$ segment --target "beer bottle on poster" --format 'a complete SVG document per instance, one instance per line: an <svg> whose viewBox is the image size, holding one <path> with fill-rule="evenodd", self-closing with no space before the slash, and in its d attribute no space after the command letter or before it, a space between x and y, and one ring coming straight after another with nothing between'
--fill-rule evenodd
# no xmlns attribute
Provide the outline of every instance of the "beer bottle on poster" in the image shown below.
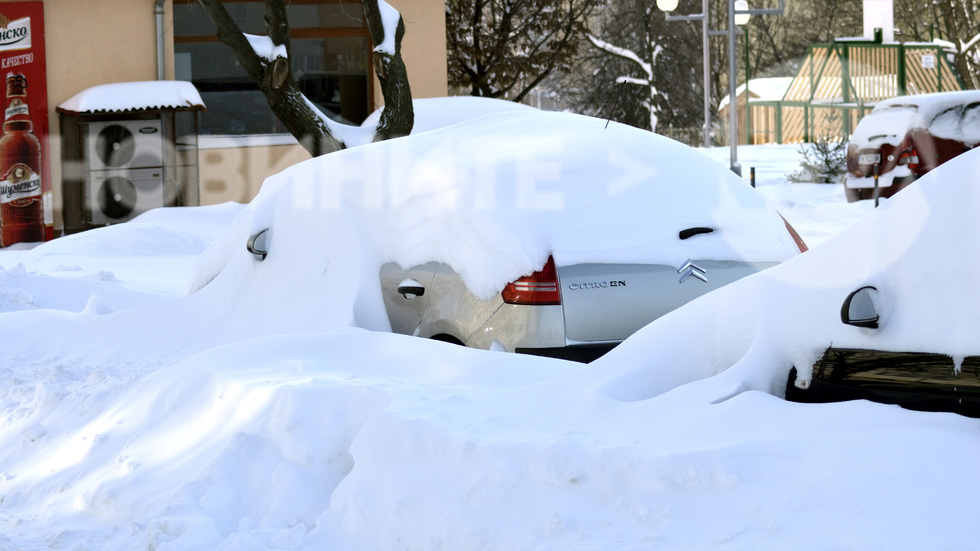
<svg viewBox="0 0 980 551"><path fill-rule="evenodd" d="M20 242L32 242L43 241L45 232L42 203L41 154L40 142L34 134L27 99L27 80L23 74L11 72L7 74L6 105L3 134L0 138L0 246L4 247Z"/></svg>

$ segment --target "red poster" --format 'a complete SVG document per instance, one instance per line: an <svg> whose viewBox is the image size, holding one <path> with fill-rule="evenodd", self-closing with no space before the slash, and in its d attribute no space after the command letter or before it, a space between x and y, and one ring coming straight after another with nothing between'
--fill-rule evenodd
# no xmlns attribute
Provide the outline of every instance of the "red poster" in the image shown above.
<svg viewBox="0 0 980 551"><path fill-rule="evenodd" d="M42 241L53 238L53 211L48 138L49 133L44 36L43 3L39 1L0 3L0 76L5 84L3 133L0 137L0 248L16 243Z"/></svg>

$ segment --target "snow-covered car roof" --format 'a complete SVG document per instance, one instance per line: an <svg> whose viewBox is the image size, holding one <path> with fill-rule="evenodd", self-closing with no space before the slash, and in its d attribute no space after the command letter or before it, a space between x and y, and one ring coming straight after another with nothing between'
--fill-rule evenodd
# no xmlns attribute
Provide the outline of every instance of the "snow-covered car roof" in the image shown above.
<svg viewBox="0 0 980 551"><path fill-rule="evenodd" d="M941 92L917 95L898 96L878 103L872 112L878 112L893 109L903 109L910 108L918 111L924 120L930 120L940 113L953 107L970 103L980 101L980 90L966 90L962 91Z"/></svg>
<svg viewBox="0 0 980 551"><path fill-rule="evenodd" d="M471 290L483 297L497 293L506 283L540 268L551 254L560 266L585 262L682 264L691 259L782 261L800 252L777 212L756 192L724 166L696 150L673 140L631 127L579 115L522 109L483 116L450 126L402 138L351 148L301 163L267 179L243 216L253 217L230 246L243 254L247 234L273 227L267 263L273 262L283 239L304 244L311 252L325 236L342 235L361 244L355 254L374 254L373 263L394 261L406 268L437 260L455 267ZM680 231L699 226L714 231L680 240Z"/></svg>
<svg viewBox="0 0 980 551"><path fill-rule="evenodd" d="M850 139L852 143L863 144L886 143L897 145L904 137L907 131L913 128L928 128L935 135L952 139L965 138L974 142L980 141L980 137L974 138L962 135L964 131L958 120L945 120L940 116L951 109L980 101L980 91L969 90L896 97L878 103L869 115L860 121Z"/></svg>

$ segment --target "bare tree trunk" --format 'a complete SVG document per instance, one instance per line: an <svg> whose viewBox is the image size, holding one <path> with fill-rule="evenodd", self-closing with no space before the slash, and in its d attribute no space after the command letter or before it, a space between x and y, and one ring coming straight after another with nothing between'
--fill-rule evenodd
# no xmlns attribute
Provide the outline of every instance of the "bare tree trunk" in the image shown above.
<svg viewBox="0 0 980 551"><path fill-rule="evenodd" d="M265 22L268 36L274 45L285 47L286 55L275 55L270 59L258 54L219 0L198 0L216 26L218 39L234 52L241 65L263 93L270 107L282 123L313 157L343 149L345 145L340 138L332 133L324 117L301 92L294 78L290 63L292 58L286 9L284 0L266 0ZM405 135L411 131L414 118L407 74L400 52L401 40L404 34L404 26L399 14L396 34L394 38L394 51L391 55L375 52L375 66L381 85L386 104L375 140ZM386 29L382 23L380 4L384 0L362 0L373 43L380 44L384 42Z"/></svg>
<svg viewBox="0 0 980 551"><path fill-rule="evenodd" d="M376 74L379 80L385 104L375 136L376 141L408 135L412 130L414 122L414 114L407 70L401 56L401 42L405 32L403 20L399 14L396 29L386 29L382 9L394 10L381 0L363 0L364 11L372 41L376 46L372 56ZM395 51L385 51L382 47L388 32L395 31L393 46Z"/></svg>

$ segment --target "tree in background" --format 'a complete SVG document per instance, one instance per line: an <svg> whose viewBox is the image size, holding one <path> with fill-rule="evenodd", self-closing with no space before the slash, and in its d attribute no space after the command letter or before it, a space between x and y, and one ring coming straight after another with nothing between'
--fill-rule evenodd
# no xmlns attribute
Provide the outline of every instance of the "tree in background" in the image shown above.
<svg viewBox="0 0 980 551"><path fill-rule="evenodd" d="M540 83L556 71L568 72L587 28L588 19L601 0L446 0L447 53L450 89L468 91L470 95L509 99L519 102Z"/></svg>
<svg viewBox="0 0 980 551"><path fill-rule="evenodd" d="M980 0L895 0L895 9L894 18L898 35L903 41L927 42L937 38L950 43L954 51L953 64L967 89L980 89L980 14Z"/></svg>
<svg viewBox="0 0 980 551"><path fill-rule="evenodd" d="M576 60L576 68L572 75L555 85L576 111L602 116L643 128L650 128L648 103L655 108L660 132L668 134L671 128L699 128L703 122L704 101L702 27L700 22L667 21L664 13L647 0L609 0L592 23L593 37L614 48L590 46ZM794 76L811 43L832 41L836 37L862 34L862 0L823 0L819 2L787 2L785 15L753 16L748 26L749 69L752 76ZM728 42L726 36L712 36L709 42L710 69L709 90L711 107L715 112L721 99L728 94ZM709 8L710 29L727 30L727 2L711 0ZM701 0L681 0L675 14L696 14L702 11ZM737 60L741 82L745 76L745 48L743 32L739 32ZM751 0L752 8L775 8L776 0ZM650 85L621 87L617 82L646 82ZM629 51L643 62L627 61ZM698 143L699 131L694 131L690 143ZM644 64L651 66L652 77L647 76Z"/></svg>
<svg viewBox="0 0 980 551"><path fill-rule="evenodd" d="M592 45L606 53L628 61L634 70L639 69L640 76L633 76L634 71L626 71L616 78L615 82L620 85L636 85L644 87L647 91L648 96L643 99L642 104L648 113L649 119L649 129L655 131L657 127L661 101L667 98L656 86L654 68L657 63L657 59L663 51L663 47L659 43L659 38L651 35L649 22L650 18L649 12L652 8L652 4L648 4L640 18L642 31L645 36L639 42L644 48L645 52L637 53L631 49L618 46L589 34L588 38Z"/></svg>
<svg viewBox="0 0 980 551"><path fill-rule="evenodd" d="M863 35L863 0L822 0L818 2L785 2L785 14L773 16L753 16L747 26L749 38L749 69L752 76L794 76L810 45L817 43L831 43L837 38ZM744 59L739 59L742 66L740 70L744 70ZM722 51L717 54L727 56L727 51ZM752 2L752 7L761 7Z"/></svg>
<svg viewBox="0 0 980 551"><path fill-rule="evenodd" d="M608 3L593 20L592 31L587 37L589 41L578 58L574 72L560 82L548 84L559 88L574 110L595 116L614 120L649 130L677 125L686 126L697 124L703 105L698 98L702 98L701 45L699 36L685 31L687 24L667 23L652 2L614 0ZM678 24L682 28L670 28Z"/></svg>
<svg viewBox="0 0 980 551"><path fill-rule="evenodd" d="M318 110L300 91L290 66L291 50L285 0L265 0L267 37L248 36L243 33L219 0L198 0L216 26L218 39L234 52L241 65L262 91L274 113L290 132L314 157L345 148L344 142L330 127L336 124ZM407 71L401 57L401 41L405 31L403 20L396 10L382 0L363 0L363 6L372 42L377 46L373 53L375 70L380 82L385 103L375 134L375 141L409 134L413 125L414 117Z"/></svg>

